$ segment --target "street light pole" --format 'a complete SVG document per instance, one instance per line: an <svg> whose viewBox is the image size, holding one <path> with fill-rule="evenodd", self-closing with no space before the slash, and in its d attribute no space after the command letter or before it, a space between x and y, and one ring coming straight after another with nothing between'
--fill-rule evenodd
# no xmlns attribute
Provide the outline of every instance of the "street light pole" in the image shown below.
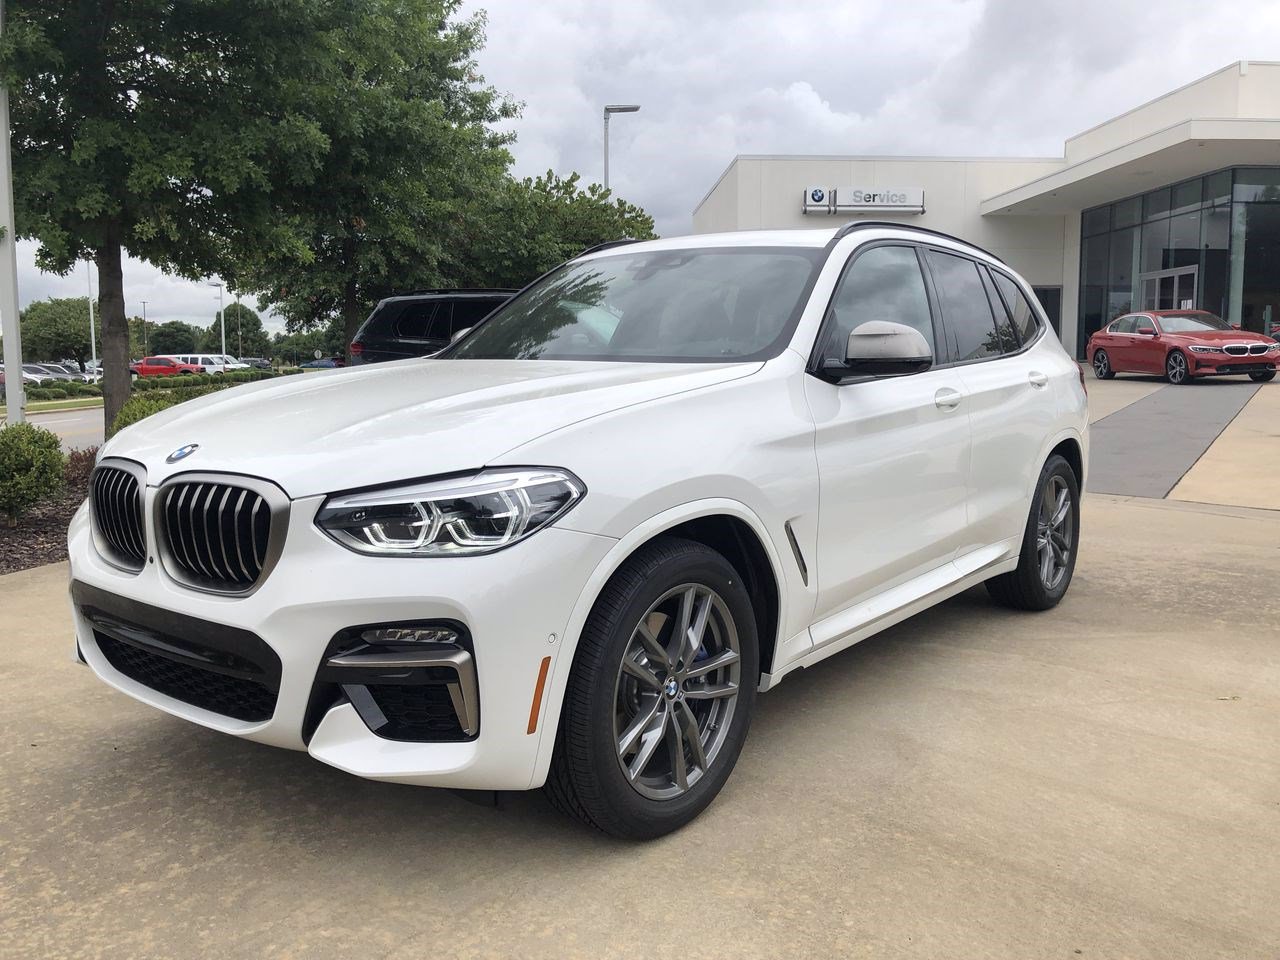
<svg viewBox="0 0 1280 960"><path fill-rule="evenodd" d="M7 378L7 422L20 423L25 420L25 391L23 383L22 357L18 301L16 261L16 239L12 189L12 174L10 146L9 103L7 87L0 87L0 228L5 232L0 241L0 330L3 334L4 360L10 374ZM3 36L4 2L0 0L0 36Z"/></svg>
<svg viewBox="0 0 1280 960"><path fill-rule="evenodd" d="M640 109L640 105L630 104L611 104L605 106L603 112L603 186L607 191L609 187L609 132L611 115L617 113L629 113L636 112Z"/></svg>
<svg viewBox="0 0 1280 960"><path fill-rule="evenodd" d="M242 315L240 305L240 295L238 291L236 292L237 322L237 340L238 348L237 359L242 359L243 355L242 324Z"/></svg>
<svg viewBox="0 0 1280 960"><path fill-rule="evenodd" d="M144 300L140 301L142 308L142 329L144 341L144 355L149 352L148 341L146 308L148 301Z"/></svg>
<svg viewBox="0 0 1280 960"><path fill-rule="evenodd" d="M96 336L94 314L94 301L92 285L92 261L86 260L86 268L89 314L89 322L91 357L91 361L96 369L97 364L96 345Z"/></svg>
<svg viewBox="0 0 1280 960"><path fill-rule="evenodd" d="M221 355L225 356L226 346L226 341L225 322L223 306L223 283L209 283L210 286L218 287L219 293L219 321L221 333Z"/></svg>

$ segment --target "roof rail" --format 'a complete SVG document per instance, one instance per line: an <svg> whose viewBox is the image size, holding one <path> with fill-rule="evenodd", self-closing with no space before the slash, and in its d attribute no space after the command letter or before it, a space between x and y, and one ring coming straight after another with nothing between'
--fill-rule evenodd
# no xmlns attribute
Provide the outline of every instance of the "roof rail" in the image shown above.
<svg viewBox="0 0 1280 960"><path fill-rule="evenodd" d="M478 287L474 288L434 288L416 289L388 295L391 297L416 296L427 295L451 295L474 294L509 293L516 292L516 288Z"/></svg>
<svg viewBox="0 0 1280 960"><path fill-rule="evenodd" d="M639 238L623 238L617 240L600 243L587 248L582 251L573 258L574 259L593 253L615 247L642 242Z"/></svg>
<svg viewBox="0 0 1280 960"><path fill-rule="evenodd" d="M840 228L835 235L834 240L839 240L860 229L877 228L892 228L922 233L953 241L973 248L990 257L1000 263L1006 263L1002 258L971 242L944 232L912 224L887 221L857 220L847 223Z"/></svg>

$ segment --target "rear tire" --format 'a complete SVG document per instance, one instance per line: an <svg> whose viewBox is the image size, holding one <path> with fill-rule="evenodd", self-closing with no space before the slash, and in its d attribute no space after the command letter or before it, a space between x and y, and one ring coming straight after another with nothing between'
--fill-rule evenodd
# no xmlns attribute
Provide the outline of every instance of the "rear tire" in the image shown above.
<svg viewBox="0 0 1280 960"><path fill-rule="evenodd" d="M1276 376L1276 371L1272 370L1273 371L1265 371L1253 372L1249 374L1251 380L1258 382L1271 382Z"/></svg>
<svg viewBox="0 0 1280 960"><path fill-rule="evenodd" d="M1055 454L1048 459L1040 474L1027 521L1018 567L1013 571L987 580L985 584L990 595L996 602L1015 609L1041 611L1057 606L1070 585L1078 552L1080 529L1078 479L1065 458Z"/></svg>
<svg viewBox="0 0 1280 960"><path fill-rule="evenodd" d="M1105 350L1099 349L1094 354L1092 361L1093 370L1096 378L1102 380L1108 380L1115 378L1116 372L1111 364L1109 356Z"/></svg>
<svg viewBox="0 0 1280 960"><path fill-rule="evenodd" d="M655 838L684 826L709 805L729 778L747 736L758 677L758 646L752 602L737 571L722 555L697 542L664 536L642 547L614 574L600 594L582 632L565 696L552 763L544 792L554 807L613 836L634 840ZM689 645L674 641L678 637L690 637Z"/></svg>

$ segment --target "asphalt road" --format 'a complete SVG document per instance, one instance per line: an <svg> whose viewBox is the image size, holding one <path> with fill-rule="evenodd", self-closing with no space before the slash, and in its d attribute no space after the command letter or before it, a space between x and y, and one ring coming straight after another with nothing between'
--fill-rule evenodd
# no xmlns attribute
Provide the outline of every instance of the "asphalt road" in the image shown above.
<svg viewBox="0 0 1280 960"><path fill-rule="evenodd" d="M975 590L789 679L762 698L737 772L707 813L679 834L642 846L611 841L554 814L536 794L516 796L503 810L480 809L444 792L361 781L301 755L247 743L170 718L109 689L72 661L62 564L0 578L0 730L0 957L151 958L674 957L1058 958L1274 958L1280 939L1280 646L1280 512L1092 496L1086 504L1084 549L1071 593L1057 610L1037 615L1001 611Z"/></svg>
<svg viewBox="0 0 1280 960"><path fill-rule="evenodd" d="M61 439L64 450L82 449L103 444L104 434L104 422L102 407L93 407L84 409L45 413L28 413L28 419L31 423L54 431Z"/></svg>

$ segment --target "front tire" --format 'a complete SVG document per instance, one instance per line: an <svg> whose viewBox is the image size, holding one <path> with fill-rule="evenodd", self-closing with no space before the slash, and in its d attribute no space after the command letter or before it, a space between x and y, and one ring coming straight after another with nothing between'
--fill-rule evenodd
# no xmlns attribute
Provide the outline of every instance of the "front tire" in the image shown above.
<svg viewBox="0 0 1280 960"><path fill-rule="evenodd" d="M546 793L553 806L609 834L626 839L652 839L684 826L710 804L730 776L748 732L758 674L758 644L751 600L737 571L723 556L700 543L664 536L644 546L614 574L597 600L583 630L567 688Z"/></svg>
<svg viewBox="0 0 1280 960"><path fill-rule="evenodd" d="M985 584L991 597L1000 604L1017 609L1039 611L1050 609L1058 604L1070 585L1078 552L1080 530L1079 513L1080 494L1077 477L1066 459L1056 454L1048 459L1040 474L1025 530L1018 566L1014 571L987 580Z"/></svg>
<svg viewBox="0 0 1280 960"><path fill-rule="evenodd" d="M1251 380L1255 382L1270 382L1276 377L1276 371L1272 370L1270 371L1263 371L1253 372L1249 374Z"/></svg>
<svg viewBox="0 0 1280 960"><path fill-rule="evenodd" d="M1166 378L1171 385L1183 385L1189 383L1192 379L1186 356L1180 350L1174 350L1169 353L1166 360Z"/></svg>

